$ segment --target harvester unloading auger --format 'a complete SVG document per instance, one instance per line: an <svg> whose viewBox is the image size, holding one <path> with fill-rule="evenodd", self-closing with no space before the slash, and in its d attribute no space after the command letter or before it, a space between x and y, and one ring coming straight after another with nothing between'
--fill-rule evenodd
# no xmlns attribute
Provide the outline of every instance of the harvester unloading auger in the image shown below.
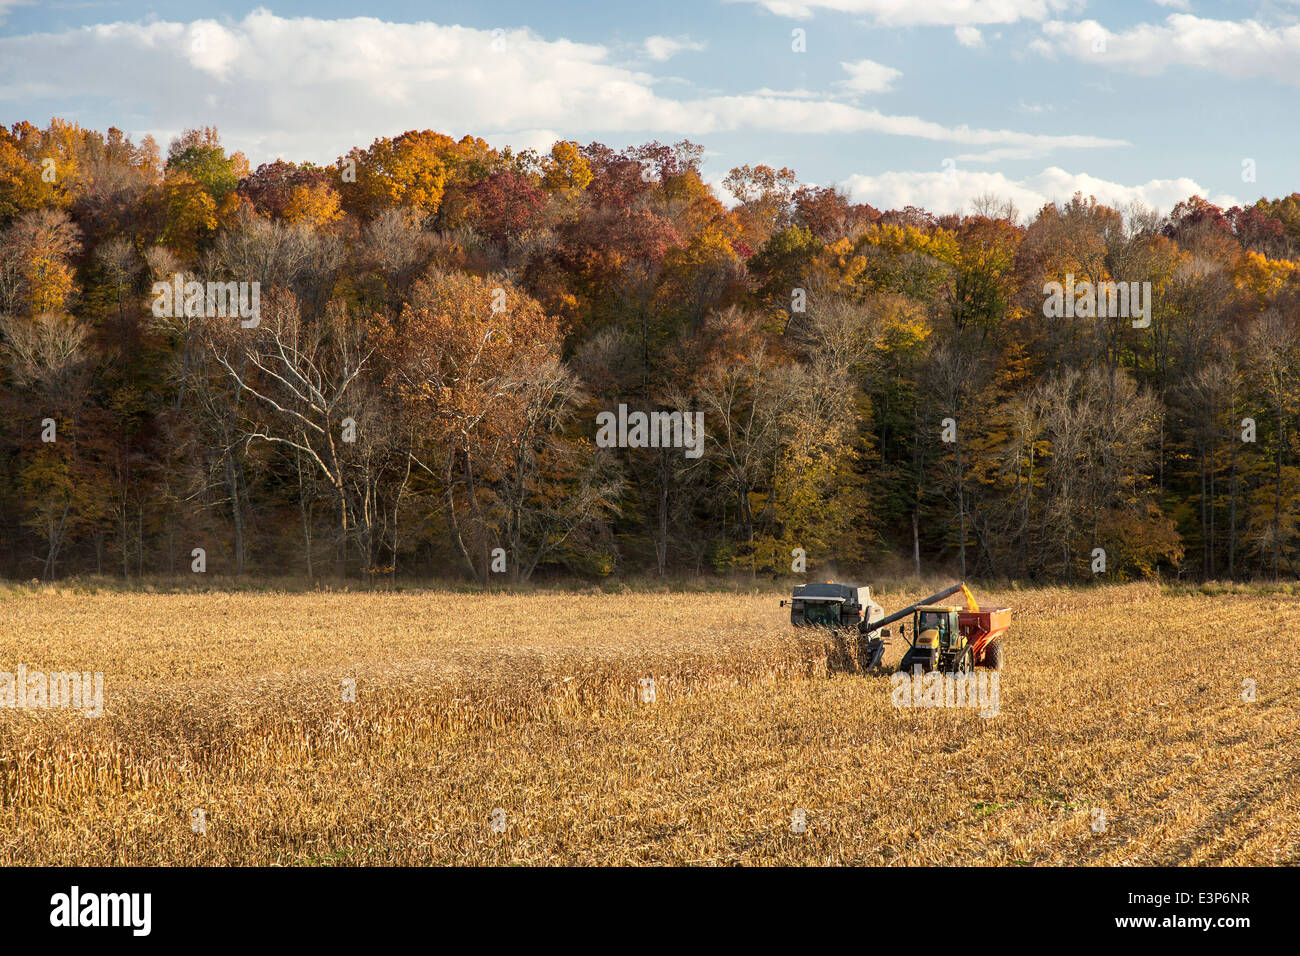
<svg viewBox="0 0 1300 956"><path fill-rule="evenodd" d="M913 618L910 645L899 664L899 671L909 671L918 666L924 671L964 672L978 666L1000 671L1003 661L1002 645L998 638L1009 627L1011 616L1010 608L981 609L969 588L962 581L876 621L860 625L860 658L867 667L878 666L884 653L886 626L911 614ZM965 607L938 603L959 592L963 594ZM870 638L875 631L881 631L881 637ZM899 632L906 637L904 626Z"/></svg>
<svg viewBox="0 0 1300 956"><path fill-rule="evenodd" d="M859 634L859 661L864 670L880 667L890 632L882 628L913 614L912 638L898 669L905 671L913 669L965 672L978 665L1000 671L1003 659L999 636L1010 626L1010 608L981 610L971 591L962 581L887 616L874 600L870 589L832 582L796 586L790 603L792 624L799 626L819 626L837 629L857 626ZM963 593L965 607L937 603L959 592ZM901 636L906 637L906 626L900 628Z"/></svg>

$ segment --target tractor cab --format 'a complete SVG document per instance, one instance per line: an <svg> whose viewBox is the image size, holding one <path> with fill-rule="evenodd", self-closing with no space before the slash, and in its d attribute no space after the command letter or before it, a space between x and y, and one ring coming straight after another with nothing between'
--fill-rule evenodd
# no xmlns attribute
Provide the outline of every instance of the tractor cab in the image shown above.
<svg viewBox="0 0 1300 956"><path fill-rule="evenodd" d="M932 606L919 608L914 612L913 632L919 635L934 631L938 638L939 646L946 646L958 631L958 613L961 608Z"/></svg>
<svg viewBox="0 0 1300 956"><path fill-rule="evenodd" d="M924 670L940 669L945 670L960 669L966 657L967 638L960 624L961 606L924 605L914 608L911 646L905 654L900 669L909 670L914 666L920 666Z"/></svg>

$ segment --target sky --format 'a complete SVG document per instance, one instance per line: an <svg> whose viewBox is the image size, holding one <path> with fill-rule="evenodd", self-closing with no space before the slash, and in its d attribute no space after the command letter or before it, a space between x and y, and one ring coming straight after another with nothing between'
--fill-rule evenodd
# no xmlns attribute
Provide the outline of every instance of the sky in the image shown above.
<svg viewBox="0 0 1300 956"><path fill-rule="evenodd" d="M544 150L560 138L615 146L689 139L704 146L703 173L717 189L729 169L742 163L792 167L802 183L841 186L855 199L884 209L916 204L939 214L967 210L976 196L1010 198L1024 214L1079 191L1116 207L1137 201L1164 212L1193 193L1225 206L1300 191L1297 125L1300 88L1300 0L1129 0L743 0L387 2L152 3L0 0L0 122L45 124L53 115L101 130L115 125L135 138L153 134L162 148L185 128L215 124L228 148L243 151L253 165L278 158L328 163L352 147L414 128L481 136L494 145Z"/></svg>

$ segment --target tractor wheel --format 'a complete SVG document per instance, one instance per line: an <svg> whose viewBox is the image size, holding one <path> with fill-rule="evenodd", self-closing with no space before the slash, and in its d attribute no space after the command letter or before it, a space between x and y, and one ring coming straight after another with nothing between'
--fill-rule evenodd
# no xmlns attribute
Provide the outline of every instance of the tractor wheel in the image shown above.
<svg viewBox="0 0 1300 956"><path fill-rule="evenodd" d="M984 666L991 670L1001 671L1003 663L1003 652L1000 643L995 640L986 647L983 653L983 660Z"/></svg>
<svg viewBox="0 0 1300 956"><path fill-rule="evenodd" d="M970 672L973 666L973 652L968 648L961 651L953 663L952 673L958 675L964 674Z"/></svg>
<svg viewBox="0 0 1300 956"><path fill-rule="evenodd" d="M916 653L914 649L909 649L904 655L898 666L898 672L911 673L914 668L919 666L923 674L933 669L934 659L929 653L921 654Z"/></svg>

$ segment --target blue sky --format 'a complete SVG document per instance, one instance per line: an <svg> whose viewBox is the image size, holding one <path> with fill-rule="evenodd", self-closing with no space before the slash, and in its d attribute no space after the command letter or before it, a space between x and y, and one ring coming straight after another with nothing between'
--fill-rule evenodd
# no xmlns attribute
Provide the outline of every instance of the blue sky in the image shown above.
<svg viewBox="0 0 1300 956"><path fill-rule="evenodd" d="M1024 213L1080 189L1114 205L1137 200L1164 210L1193 191L1225 204L1300 190L1295 108L1300 87L1300 0L1203 3L1192 0L700 0L618 4L607 2L264 3L0 2L0 121L44 123L51 115L166 141L186 126L217 125L229 147L243 150L254 164L277 157L329 162L348 147L415 127L481 135L497 145L544 147L558 138L621 144L689 138L706 146L705 175L716 184L731 166L748 162L791 166L805 182L842 185L856 198L884 208L913 203L946 213L986 193L1014 199Z"/></svg>

